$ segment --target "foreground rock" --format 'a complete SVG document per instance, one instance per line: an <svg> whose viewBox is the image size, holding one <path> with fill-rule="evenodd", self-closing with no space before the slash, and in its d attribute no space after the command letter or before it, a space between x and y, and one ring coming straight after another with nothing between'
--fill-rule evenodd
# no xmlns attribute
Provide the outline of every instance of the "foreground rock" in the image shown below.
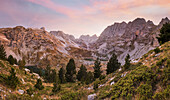
<svg viewBox="0 0 170 100"><path fill-rule="evenodd" d="M95 94L92 94L88 95L88 100L94 100L97 95Z"/></svg>

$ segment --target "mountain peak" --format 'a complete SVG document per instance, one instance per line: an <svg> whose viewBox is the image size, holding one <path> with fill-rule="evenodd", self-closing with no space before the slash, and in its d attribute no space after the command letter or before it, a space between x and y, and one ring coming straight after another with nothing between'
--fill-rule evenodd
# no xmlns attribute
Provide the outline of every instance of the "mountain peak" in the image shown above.
<svg viewBox="0 0 170 100"><path fill-rule="evenodd" d="M162 23L169 22L170 20L167 18L169 17L165 17L164 19L163 17L160 23Z"/></svg>
<svg viewBox="0 0 170 100"><path fill-rule="evenodd" d="M91 36L89 35L81 35L79 38L79 40L84 40L82 41L86 42L86 44L94 42L98 39L97 35L96 34Z"/></svg>
<svg viewBox="0 0 170 100"><path fill-rule="evenodd" d="M135 21L134 19L132 23L138 23L136 24L140 23L138 24L145 23L146 23L146 20L143 18L136 18Z"/></svg>
<svg viewBox="0 0 170 100"><path fill-rule="evenodd" d="M165 17L164 19L163 17L161 21L158 25L159 28L163 26L163 24L168 23L170 23L170 19L169 21L168 17Z"/></svg>

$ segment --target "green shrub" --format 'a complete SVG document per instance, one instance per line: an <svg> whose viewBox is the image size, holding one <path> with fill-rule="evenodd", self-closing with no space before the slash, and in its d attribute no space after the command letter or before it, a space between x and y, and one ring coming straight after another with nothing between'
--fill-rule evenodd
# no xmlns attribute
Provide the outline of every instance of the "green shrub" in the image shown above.
<svg viewBox="0 0 170 100"><path fill-rule="evenodd" d="M137 88L137 92L139 95L141 100L147 100L151 98L152 98L152 86L147 84L142 84Z"/></svg>
<svg viewBox="0 0 170 100"><path fill-rule="evenodd" d="M167 66L170 67L170 59L167 59Z"/></svg>
<svg viewBox="0 0 170 100"><path fill-rule="evenodd" d="M107 91L100 91L99 96L98 98L103 100L105 98L109 96L111 94Z"/></svg>
<svg viewBox="0 0 170 100"><path fill-rule="evenodd" d="M98 88L99 82L94 82L93 87L94 90L97 90Z"/></svg>
<svg viewBox="0 0 170 100"><path fill-rule="evenodd" d="M161 79L161 84L164 88L165 87L168 85L170 79L169 75L170 77L170 68L165 68L163 71L163 72L160 79Z"/></svg>
<svg viewBox="0 0 170 100"><path fill-rule="evenodd" d="M128 94L127 96L127 100L132 100L132 94Z"/></svg>
<svg viewBox="0 0 170 100"><path fill-rule="evenodd" d="M40 90L44 89L44 85L43 87L41 79L37 79L37 83L33 86L36 88Z"/></svg>
<svg viewBox="0 0 170 100"><path fill-rule="evenodd" d="M53 86L52 92L57 92L61 90L61 87L58 83L54 83Z"/></svg>
<svg viewBox="0 0 170 100"><path fill-rule="evenodd" d="M152 98L152 85L153 86L155 87L156 79L155 81L156 77L156 73L155 75L152 70L146 66L142 66L144 65L136 67L136 69L132 70L131 73L127 74L126 76L121 78L112 86L112 91L111 89L110 94L113 96L110 98L114 99L118 98L129 99L133 98L133 96L137 94L137 93L141 95L143 99L148 98ZM146 91L146 93L142 91L146 90L144 89L150 89ZM142 82L144 85L140 85ZM138 88L138 91L136 91L137 89L135 88ZM144 96L142 96L144 93L145 97ZM146 83L148 85L145 85ZM149 94L150 92L151 92L151 94ZM149 92L147 91L151 91Z"/></svg>
<svg viewBox="0 0 170 100"><path fill-rule="evenodd" d="M5 67L5 66L2 62L1 60L0 63L0 67L6 68Z"/></svg>
<svg viewBox="0 0 170 100"><path fill-rule="evenodd" d="M6 52L3 45L0 45L0 59L5 60L6 60Z"/></svg>
<svg viewBox="0 0 170 100"><path fill-rule="evenodd" d="M30 97L33 93L34 91L30 86L30 88L26 90L28 95L30 95Z"/></svg>
<svg viewBox="0 0 170 100"><path fill-rule="evenodd" d="M155 96L154 94L153 99L158 100L165 100L165 99L162 93L158 92L160 93L155 93Z"/></svg>
<svg viewBox="0 0 170 100"><path fill-rule="evenodd" d="M81 94L77 92L67 92L67 93L61 96L61 100L80 100L81 98Z"/></svg>
<svg viewBox="0 0 170 100"><path fill-rule="evenodd" d="M13 67L12 69L11 67L10 76L9 75L7 80L6 80L9 87L15 89L18 85L20 83L18 77L17 78L16 73Z"/></svg>
<svg viewBox="0 0 170 100"><path fill-rule="evenodd" d="M12 55L9 55L7 61L8 59L8 61L12 66L15 62L15 60Z"/></svg>
<svg viewBox="0 0 170 100"><path fill-rule="evenodd" d="M170 91L169 93L170 89L170 84L168 87L161 92L155 93L155 96L154 94L153 99L160 100L168 100L170 97Z"/></svg>
<svg viewBox="0 0 170 100"><path fill-rule="evenodd" d="M121 75L119 74L112 80L115 82L117 82L121 77Z"/></svg>
<svg viewBox="0 0 170 100"><path fill-rule="evenodd" d="M162 60L159 60L156 64L157 66L161 66L163 64Z"/></svg>
<svg viewBox="0 0 170 100"><path fill-rule="evenodd" d="M106 76L105 75L101 75L99 78L99 80L105 79Z"/></svg>
<svg viewBox="0 0 170 100"><path fill-rule="evenodd" d="M162 52L161 51L158 47L154 49L155 54L160 53L158 52Z"/></svg>

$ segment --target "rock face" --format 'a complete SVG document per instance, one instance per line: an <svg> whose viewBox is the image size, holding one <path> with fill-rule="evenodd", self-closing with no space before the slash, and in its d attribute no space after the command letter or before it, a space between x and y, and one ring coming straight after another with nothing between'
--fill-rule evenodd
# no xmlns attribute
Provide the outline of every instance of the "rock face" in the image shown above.
<svg viewBox="0 0 170 100"><path fill-rule="evenodd" d="M62 43L57 39L50 35L47 31L40 29L35 29L27 28L27 29L21 26L19 26L12 28L8 28L0 29L0 34L3 34L8 42L8 45L7 43L5 44L3 43L5 46L6 51L8 55L10 54L12 55L19 60L23 58L26 59L27 64L30 64L43 65L48 62L48 64L54 64L54 62L52 60L56 61L56 63L58 62L57 59L65 59L62 52L59 51L58 48L62 47Z"/></svg>
<svg viewBox="0 0 170 100"><path fill-rule="evenodd" d="M94 42L99 38L95 35L91 36L87 35L81 35L79 39L80 40L81 40L87 43L92 43Z"/></svg>
<svg viewBox="0 0 170 100"><path fill-rule="evenodd" d="M66 34L61 31L55 31L47 32L43 26L41 29L24 28L26 27L20 26L16 26L18 27L10 28L1 28L0 31L0 44L3 44L7 53L7 56L12 55L19 60L24 58L25 60L26 58L26 64L29 65L37 65L41 67L44 67L49 64L54 66L58 66L58 64L62 65L64 66L67 62L70 57L77 59L76 58L84 56L91 56L91 51L84 49L77 43L76 42L76 38L75 40L74 36Z"/></svg>
<svg viewBox="0 0 170 100"><path fill-rule="evenodd" d="M91 44L95 42L97 42L95 41L99 38L95 35L91 36L87 35L82 35L77 39L74 41L78 44L79 44L80 47L84 48L89 50L90 49L89 46Z"/></svg>
<svg viewBox="0 0 170 100"><path fill-rule="evenodd" d="M123 22L121 23L116 23L112 25L107 27L101 34L96 42L91 45L90 46L91 49L98 51L98 54L105 58L106 59L110 58L111 55L114 51L117 55L119 60L122 64L124 64L124 60L127 54L130 54L131 58L131 59L135 59L139 58L150 50L155 48L155 47L159 46L159 44L156 38L157 37L159 33L159 29L161 28L163 24L170 21L168 18L162 19L162 20L159 25L154 25L152 21L146 21L146 20L142 18L138 18L133 21L128 23Z"/></svg>

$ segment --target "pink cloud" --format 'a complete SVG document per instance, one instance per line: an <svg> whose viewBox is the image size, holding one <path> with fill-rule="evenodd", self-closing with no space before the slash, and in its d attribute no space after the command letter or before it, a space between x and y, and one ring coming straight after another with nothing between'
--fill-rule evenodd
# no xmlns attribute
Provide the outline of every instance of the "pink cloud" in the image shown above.
<svg viewBox="0 0 170 100"><path fill-rule="evenodd" d="M148 6L152 6L153 8L153 6L158 7L165 9L169 9L170 11L170 0L147 0L146 2L143 0L127 0L129 1L123 0L115 0L117 1L113 0L89 0L91 3L90 7L89 5L84 6L84 9L87 14L95 14L99 12L101 15L99 16L104 16L108 18L115 17L119 17L121 15L125 16L128 15L137 15L134 13L138 12L136 13L140 14L140 11L135 10L135 11L136 12L132 12L132 8L133 10L143 6L144 10L146 9L144 7ZM170 12L166 12L169 13L170 15ZM149 11L152 12L152 11L153 10ZM159 13L159 12L160 11L156 12ZM148 10L150 10L149 8Z"/></svg>
<svg viewBox="0 0 170 100"><path fill-rule="evenodd" d="M65 6L59 5L55 3L50 0L26 0L28 1L42 6L48 8L57 12L68 16L69 17L76 17L75 12L77 12L77 10L72 9Z"/></svg>

